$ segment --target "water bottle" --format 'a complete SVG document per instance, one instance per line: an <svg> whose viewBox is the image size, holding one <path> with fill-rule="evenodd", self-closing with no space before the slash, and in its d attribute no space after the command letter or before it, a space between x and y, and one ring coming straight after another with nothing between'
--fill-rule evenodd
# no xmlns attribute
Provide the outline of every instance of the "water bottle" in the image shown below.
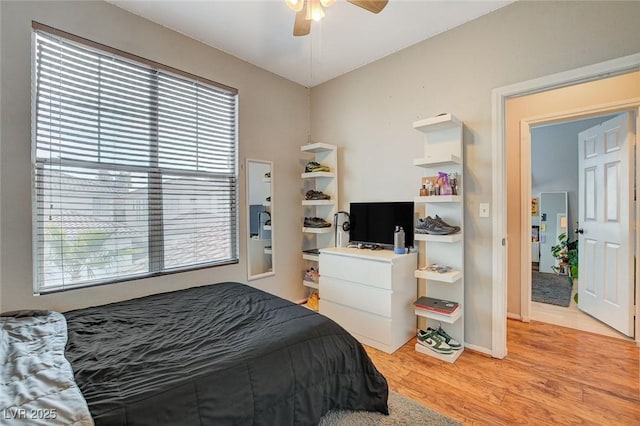
<svg viewBox="0 0 640 426"><path fill-rule="evenodd" d="M405 252L405 233L402 227L397 225L394 234L394 253L399 254L404 254Z"/></svg>

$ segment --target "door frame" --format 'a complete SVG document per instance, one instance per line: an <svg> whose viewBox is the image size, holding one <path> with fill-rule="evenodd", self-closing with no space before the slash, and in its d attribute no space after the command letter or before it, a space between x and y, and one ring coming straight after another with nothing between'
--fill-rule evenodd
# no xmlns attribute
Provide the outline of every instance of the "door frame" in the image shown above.
<svg viewBox="0 0 640 426"><path fill-rule="evenodd" d="M599 79L640 69L640 53L583 67L497 88L492 91L492 201L494 208L492 223L492 274L493 278L492 293L492 357L503 359L507 354L507 249L508 245L506 220L507 216L506 177L506 99L539 92ZM636 288L640 269L640 262L636 262ZM640 315L636 315L636 330L640 330ZM640 301L640 295L636 294L636 312ZM638 209L636 221L640 220L640 209ZM636 142L637 144L640 131L636 131ZM640 242L638 235L636 235L636 247ZM636 114L636 129L640 120ZM640 333L636 333L636 342L640 344L638 337ZM530 262L530 243L527 251ZM636 162L640 156L636 149ZM636 185L639 180L636 175Z"/></svg>
<svg viewBox="0 0 640 426"><path fill-rule="evenodd" d="M532 224L530 211L531 197L531 127L542 125L596 117L602 115L625 112L635 112L640 105L640 100L630 100L628 101L611 103L599 105L592 105L581 109L527 118L523 119L520 124L521 144L520 172L521 186L521 265L531 265L530 231ZM530 268L524 267L521 270L521 320L529 323L531 315L531 307L532 277ZM638 132L636 128L636 146L638 139ZM628 230L633 232L633 227Z"/></svg>

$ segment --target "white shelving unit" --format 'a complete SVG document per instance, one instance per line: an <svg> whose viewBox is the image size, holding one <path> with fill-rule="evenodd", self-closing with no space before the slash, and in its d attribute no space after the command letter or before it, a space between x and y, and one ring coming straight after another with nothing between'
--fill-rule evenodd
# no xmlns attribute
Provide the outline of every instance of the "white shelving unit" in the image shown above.
<svg viewBox="0 0 640 426"><path fill-rule="evenodd" d="M324 143L311 143L301 147L301 152L305 154L303 167L310 161L315 161L331 169L327 172L301 172L301 178L304 184L301 193L301 205L304 211L303 217L320 217L332 224L338 205L338 171L337 146ZM325 248L334 246L334 226L323 228L302 227L303 239L303 249ZM307 200L303 198L308 190L321 191L330 196L330 200ZM305 268L313 267L318 268L319 260L319 255L302 252L302 258L306 261ZM319 284L311 281L302 280L302 284L312 292L320 292Z"/></svg>
<svg viewBox="0 0 640 426"><path fill-rule="evenodd" d="M413 127L424 134L424 156L414 160L413 164L424 169L424 177L438 176L438 172L458 173L457 195L418 196L413 199L421 217L431 216L433 219L437 215L450 225L461 226L461 231L455 234L445 235L415 234L415 240L422 244L420 266L425 267L432 264L446 265L452 268L451 272L441 273L420 269L416 270L414 274L418 281L418 294L457 302L460 306L453 314L448 315L415 308L414 313L419 319L418 323L421 329L442 327L452 337L464 345L464 240L463 236L464 226L463 167L464 163L463 150L463 123L450 113L413 122ZM415 351L449 362L455 362L464 349L457 350L450 354L440 354L416 342Z"/></svg>

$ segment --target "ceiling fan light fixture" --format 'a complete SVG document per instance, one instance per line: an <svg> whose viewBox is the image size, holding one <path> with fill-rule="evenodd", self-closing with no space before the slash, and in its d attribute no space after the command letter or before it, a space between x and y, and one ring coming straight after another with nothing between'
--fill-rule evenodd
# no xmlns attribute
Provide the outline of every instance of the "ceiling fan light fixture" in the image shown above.
<svg viewBox="0 0 640 426"><path fill-rule="evenodd" d="M313 20L317 22L321 20L325 16L320 0L307 0L308 4L307 5L307 11L306 20Z"/></svg>
<svg viewBox="0 0 640 426"><path fill-rule="evenodd" d="M285 0L285 2L290 9L296 12L298 12L302 10L304 6L304 1L306 0Z"/></svg>
<svg viewBox="0 0 640 426"><path fill-rule="evenodd" d="M334 4L335 2L335 0L320 0L321 5L326 8Z"/></svg>

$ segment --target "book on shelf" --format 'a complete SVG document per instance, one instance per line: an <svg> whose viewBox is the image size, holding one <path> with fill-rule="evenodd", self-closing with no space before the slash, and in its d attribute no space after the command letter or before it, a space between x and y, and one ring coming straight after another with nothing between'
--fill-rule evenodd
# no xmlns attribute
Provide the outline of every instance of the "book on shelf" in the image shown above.
<svg viewBox="0 0 640 426"><path fill-rule="evenodd" d="M449 315L453 314L459 307L459 303L447 300L423 296L417 299L414 304L417 309L422 309L428 311Z"/></svg>

